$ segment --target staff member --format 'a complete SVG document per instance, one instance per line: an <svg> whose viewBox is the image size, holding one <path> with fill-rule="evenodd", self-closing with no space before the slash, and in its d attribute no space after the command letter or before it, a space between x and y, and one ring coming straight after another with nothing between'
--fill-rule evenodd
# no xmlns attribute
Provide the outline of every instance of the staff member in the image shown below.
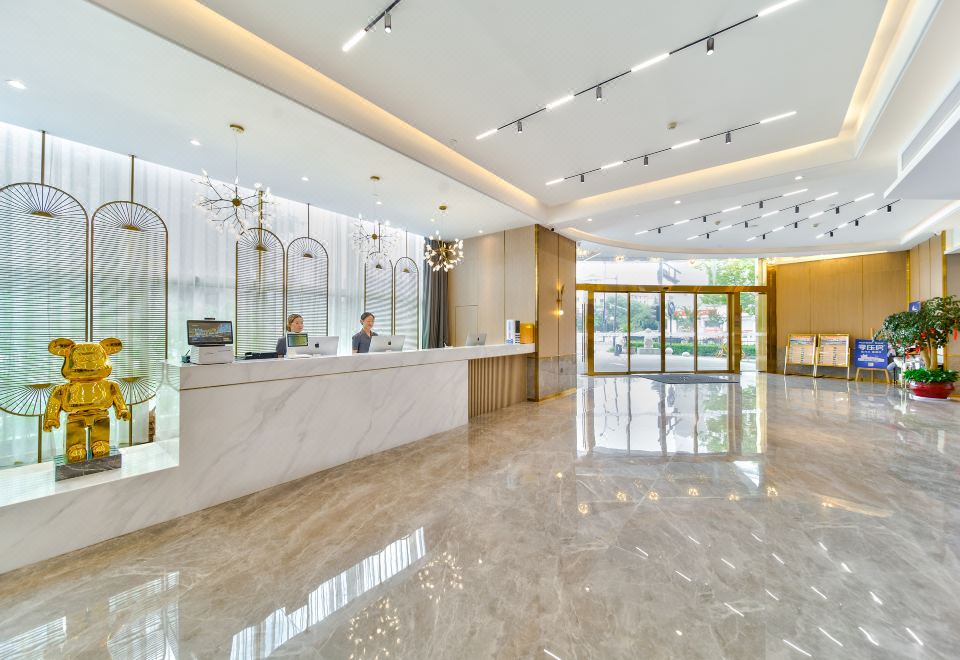
<svg viewBox="0 0 960 660"><path fill-rule="evenodd" d="M304 325L302 316L296 313L288 315L286 322L286 328L287 332L302 333ZM285 335L279 339L278 338L276 350L278 357L285 357L287 350L286 337Z"/></svg>
<svg viewBox="0 0 960 660"><path fill-rule="evenodd" d="M360 317L362 329L352 337L352 347L353 353L368 353L372 337L378 334L372 331L375 319L373 314L365 311Z"/></svg>

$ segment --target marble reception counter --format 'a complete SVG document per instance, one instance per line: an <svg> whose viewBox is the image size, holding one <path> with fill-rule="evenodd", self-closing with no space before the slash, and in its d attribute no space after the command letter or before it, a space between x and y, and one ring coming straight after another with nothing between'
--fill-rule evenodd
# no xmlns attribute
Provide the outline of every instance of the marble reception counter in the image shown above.
<svg viewBox="0 0 960 660"><path fill-rule="evenodd" d="M179 370L180 439L124 449L130 469L75 479L63 487L48 484L43 472L47 464L0 471L0 573L174 518L466 424L468 417L468 362L534 354L534 344L447 348L393 353L236 362L232 364L172 367ZM162 451L164 461L151 456ZM153 467L137 467L140 461Z"/></svg>

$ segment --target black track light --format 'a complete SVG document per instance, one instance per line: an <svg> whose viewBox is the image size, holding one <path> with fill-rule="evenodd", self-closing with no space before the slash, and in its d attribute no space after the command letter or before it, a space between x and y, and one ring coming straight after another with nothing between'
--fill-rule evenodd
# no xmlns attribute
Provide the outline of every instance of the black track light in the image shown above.
<svg viewBox="0 0 960 660"><path fill-rule="evenodd" d="M580 182L583 183L585 182L585 176L584 174L580 174Z"/></svg>
<svg viewBox="0 0 960 660"><path fill-rule="evenodd" d="M731 132L727 131L725 137L725 143L729 145L732 141L731 134Z"/></svg>
<svg viewBox="0 0 960 660"><path fill-rule="evenodd" d="M765 232L764 234L761 235L762 240L765 240L766 236Z"/></svg>
<svg viewBox="0 0 960 660"><path fill-rule="evenodd" d="M855 227L859 227L860 221L861 220L857 219L855 220L854 221L854 225Z"/></svg>
<svg viewBox="0 0 960 660"><path fill-rule="evenodd" d="M392 26L391 13L387 12L384 17L384 31L388 34L392 32Z"/></svg>
<svg viewBox="0 0 960 660"><path fill-rule="evenodd" d="M710 36L707 40L706 51L708 55L712 55L715 50L714 38Z"/></svg>
<svg viewBox="0 0 960 660"><path fill-rule="evenodd" d="M516 123L517 128L516 131L518 134L523 132L522 120L518 120Z"/></svg>
<svg viewBox="0 0 960 660"><path fill-rule="evenodd" d="M834 236L834 232L832 231L829 232L829 237L833 238Z"/></svg>
<svg viewBox="0 0 960 660"><path fill-rule="evenodd" d="M603 97L602 86L597 85L596 90L596 101L601 102L604 100Z"/></svg>
<svg viewBox="0 0 960 660"><path fill-rule="evenodd" d="M644 155L643 160L643 164L644 166L648 166L649 164L649 157L646 155Z"/></svg>
<svg viewBox="0 0 960 660"><path fill-rule="evenodd" d="M657 229L657 233L660 234L661 234L662 230L663 229L658 227Z"/></svg>
<svg viewBox="0 0 960 660"><path fill-rule="evenodd" d="M796 207L795 205L795 213L799 213L800 212L800 208L798 204Z"/></svg>
<svg viewBox="0 0 960 660"><path fill-rule="evenodd" d="M835 208L835 214L839 214L840 212L840 207L838 206L836 207Z"/></svg>
<svg viewBox="0 0 960 660"><path fill-rule="evenodd" d="M798 229L799 225L799 222L795 222L794 224L794 228L797 229Z"/></svg>
<svg viewBox="0 0 960 660"><path fill-rule="evenodd" d="M707 216L705 215L703 217L702 215L702 220L705 224L707 221Z"/></svg>
<svg viewBox="0 0 960 660"><path fill-rule="evenodd" d="M761 211L764 207L764 200L760 200L759 204L759 208Z"/></svg>
<svg viewBox="0 0 960 660"><path fill-rule="evenodd" d="M705 236L708 241L710 237L710 233L706 233Z"/></svg>
<svg viewBox="0 0 960 660"><path fill-rule="evenodd" d="M892 204L888 204L886 208L887 213L892 212Z"/></svg>
<svg viewBox="0 0 960 660"><path fill-rule="evenodd" d="M749 228L749 221L745 221L744 224L744 228Z"/></svg>

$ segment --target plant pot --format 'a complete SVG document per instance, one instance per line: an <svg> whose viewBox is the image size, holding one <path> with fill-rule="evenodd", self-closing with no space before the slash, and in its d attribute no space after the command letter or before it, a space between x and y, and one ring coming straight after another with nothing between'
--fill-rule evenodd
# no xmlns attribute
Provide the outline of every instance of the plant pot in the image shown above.
<svg viewBox="0 0 960 660"><path fill-rule="evenodd" d="M909 384L910 391L917 396L926 398L947 399L954 389L954 385L950 382L934 383L911 382Z"/></svg>

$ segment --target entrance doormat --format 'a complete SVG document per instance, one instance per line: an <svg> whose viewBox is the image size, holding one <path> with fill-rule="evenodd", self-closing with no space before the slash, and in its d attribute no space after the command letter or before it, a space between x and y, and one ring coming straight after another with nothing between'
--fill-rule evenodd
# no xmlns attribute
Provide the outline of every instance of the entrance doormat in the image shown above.
<svg viewBox="0 0 960 660"><path fill-rule="evenodd" d="M638 377L649 379L660 383L671 384L714 384L718 383L731 384L739 384L739 376L735 375L725 376L716 376L697 374L653 374L651 375L641 375Z"/></svg>

